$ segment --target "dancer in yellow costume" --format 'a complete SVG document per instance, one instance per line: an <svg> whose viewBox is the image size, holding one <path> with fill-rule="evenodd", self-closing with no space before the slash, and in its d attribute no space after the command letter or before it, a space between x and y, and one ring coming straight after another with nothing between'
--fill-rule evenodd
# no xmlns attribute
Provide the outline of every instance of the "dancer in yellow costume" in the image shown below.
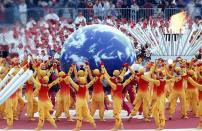
<svg viewBox="0 0 202 131"><path fill-rule="evenodd" d="M0 104L0 119L3 118L7 117L5 115L5 102L2 104ZM0 81L3 80L7 73L7 69L3 66L5 65L2 65L2 68L0 72ZM3 88L0 90L1 91Z"/></svg>
<svg viewBox="0 0 202 131"><path fill-rule="evenodd" d="M157 128L158 129L160 130L164 129L165 125L166 118L165 117L165 102L167 86L166 85L171 82L173 81L171 79L167 80L162 77L164 77L166 73L160 70L161 71L158 71L155 77L157 78L154 78L160 82L156 85L154 85L156 89L155 91L154 89L156 96L156 100L153 106L152 111L152 115L154 118L155 124Z"/></svg>
<svg viewBox="0 0 202 131"><path fill-rule="evenodd" d="M92 75L89 64L86 62L88 72L89 72L90 79L93 80L93 76L96 78L97 80L94 82L93 87L92 97L91 110L91 115L94 116L94 114L97 108L99 108L99 112L100 120L103 121L104 121L104 98L105 96L102 82L104 77L105 76L101 73L100 73L99 69L95 69L93 70L93 74L94 75Z"/></svg>
<svg viewBox="0 0 202 131"><path fill-rule="evenodd" d="M149 83L152 82L153 84L157 84L158 82L158 81L151 78L145 75L144 74L144 69L142 69L144 68L140 69L136 79L138 80L138 87L139 87L136 98L133 104L133 109L130 115L129 120L130 121L133 117L134 116L136 115L142 103L143 103L143 112L145 120L146 121L150 121L149 118L149 101L150 95L148 87L149 87Z"/></svg>
<svg viewBox="0 0 202 131"><path fill-rule="evenodd" d="M198 88L194 86L188 81L187 83L186 96L186 110L188 111L191 105L193 115L197 117L198 115L198 101L199 103L198 94ZM192 70L190 70L187 72L189 77L190 77L195 81L197 81L197 74Z"/></svg>
<svg viewBox="0 0 202 131"><path fill-rule="evenodd" d="M71 86L68 79L67 78L67 74L66 76L65 72L61 71L59 74L59 83L60 89L57 94L56 97L57 104L55 116L57 120L59 116L60 116L63 111L65 112L65 115L68 121L74 121L71 118L69 111L70 105L71 102L69 101L71 100L70 97L70 90ZM73 72L73 68L71 66L68 73L69 76Z"/></svg>
<svg viewBox="0 0 202 131"><path fill-rule="evenodd" d="M15 92L6 100L5 105L5 112L7 124L7 128L5 129L12 129L13 127L13 121L15 117L16 119L17 110L18 102L17 91ZM12 78L12 77L7 81L9 82Z"/></svg>
<svg viewBox="0 0 202 131"><path fill-rule="evenodd" d="M192 83L191 84L199 89L199 95L198 96L199 100L198 113L199 117L200 121L199 119L199 124L197 128L202 129L202 81L201 77L197 84L196 80L195 82L190 76L188 79L188 82Z"/></svg>
<svg viewBox="0 0 202 131"><path fill-rule="evenodd" d="M87 82L88 72L87 67L85 70L82 64L80 67L80 69L78 72L75 64L72 64L74 74L76 83L78 82L80 77L84 77L85 79L86 84ZM87 93L86 96L87 101L89 104L90 98L89 91L85 92ZM88 88L87 89L88 91Z"/></svg>
<svg viewBox="0 0 202 131"><path fill-rule="evenodd" d="M105 78L110 86L111 86L112 90L113 97L112 95L113 103L113 116L115 119L115 124L113 129L111 130L116 131L119 129L123 128L123 125L120 115L122 108L122 92L126 85L127 85L134 79L135 75L136 74L131 74L133 75L129 77L131 78L129 78L123 83L122 84L123 80L123 76L121 76L121 75L117 77L114 81L111 81L107 74L105 72L106 70L103 64L100 66L102 66L102 70L105 74Z"/></svg>
<svg viewBox="0 0 202 131"><path fill-rule="evenodd" d="M77 73L79 74L77 79L77 83L76 83L72 80L70 76L68 76L68 78L70 82L73 87L77 92L76 105L76 129L75 127L74 131L79 131L82 125L83 116L86 120L87 121L93 125L93 127L96 127L96 125L93 118L90 114L90 112L88 108L88 105L86 97L87 93L89 87L91 87L93 83L98 79L96 78L95 78L92 80L87 84L86 82L86 78L84 74L84 72L85 71L81 70Z"/></svg>
<svg viewBox="0 0 202 131"><path fill-rule="evenodd" d="M26 89L25 94L27 102L27 116L28 120L34 120L34 113L38 111L38 108L37 101L34 97L34 83L30 80L29 80L25 83Z"/></svg>
<svg viewBox="0 0 202 131"><path fill-rule="evenodd" d="M36 87L35 91L35 95L38 94L38 103L39 119L38 124L36 130L38 130L42 129L42 128L46 119L48 121L55 127L53 128L57 128L57 124L56 126L55 121L50 114L50 112L49 112L52 108L52 104L48 96L48 92L50 88L54 85L58 83L58 81L55 81L49 84L48 85L49 78L48 76L44 76L41 80L40 78L40 82L39 82L32 77L31 79L34 83Z"/></svg>
<svg viewBox="0 0 202 131"><path fill-rule="evenodd" d="M174 85L171 93L169 97L170 104L169 111L169 119L171 120L174 113L175 112L176 104L178 98L180 99L181 107L181 112L182 118L189 118L187 117L186 106L186 101L185 88L183 83L186 83L183 81L187 79L187 75L186 73L182 73L182 69L180 67L176 67L175 71L177 75L175 78Z"/></svg>

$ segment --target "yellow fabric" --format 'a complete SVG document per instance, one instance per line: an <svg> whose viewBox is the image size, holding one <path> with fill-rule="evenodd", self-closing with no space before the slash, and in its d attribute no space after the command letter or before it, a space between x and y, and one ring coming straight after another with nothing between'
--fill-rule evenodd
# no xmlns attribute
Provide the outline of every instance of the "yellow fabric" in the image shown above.
<svg viewBox="0 0 202 131"><path fill-rule="evenodd" d="M71 104L70 99L70 95L66 94L67 95L61 95L60 91L59 91L56 96L57 105L56 108L56 112L55 116L56 118L60 117L61 113L64 111L66 117L69 118L70 118L69 108L70 106L70 102Z"/></svg>
<svg viewBox="0 0 202 131"><path fill-rule="evenodd" d="M164 128L165 126L165 95L160 95L162 96L158 97L157 98L152 109L152 114L154 118L155 124L157 128Z"/></svg>
<svg viewBox="0 0 202 131"><path fill-rule="evenodd" d="M13 98L9 98L5 103L5 111L7 123L8 128L9 127L13 127L13 120L16 116L15 117L17 110L18 101L17 97Z"/></svg>
<svg viewBox="0 0 202 131"><path fill-rule="evenodd" d="M188 111L191 105L192 111L192 112L196 117L198 114L198 101L199 103L198 94L198 89L197 88L195 89L187 89L186 92L186 110Z"/></svg>
<svg viewBox="0 0 202 131"><path fill-rule="evenodd" d="M27 117L30 119L34 117L34 113L38 111L38 104L36 99L34 99L34 93L26 93L27 107Z"/></svg>
<svg viewBox="0 0 202 131"><path fill-rule="evenodd" d="M181 91L177 91L173 89L169 97L170 106L169 109L169 113L170 117L172 117L174 113L176 108L177 100L179 98L181 106L181 115L183 116L187 116L186 109L186 98L185 91L183 88Z"/></svg>
<svg viewBox="0 0 202 131"><path fill-rule="evenodd" d="M50 114L50 112L49 112L52 108L52 103L49 101L38 101L38 107L39 115L39 119L37 128L39 128L39 129L43 127L45 120L46 120L52 124L54 126L56 126L55 121Z"/></svg>
<svg viewBox="0 0 202 131"><path fill-rule="evenodd" d="M100 119L104 119L104 92L98 94L92 93L92 97L91 110L91 114L93 117L97 108L99 109L99 113Z"/></svg>
<svg viewBox="0 0 202 131"><path fill-rule="evenodd" d="M79 129L81 128L82 124L83 116L85 119L85 120L92 124L94 123L94 119L93 118L90 114L90 112L88 108L88 105L86 99L77 98L76 103L76 117L77 121L76 124L76 128Z"/></svg>
<svg viewBox="0 0 202 131"><path fill-rule="evenodd" d="M4 103L0 105L0 118L4 118L5 116L5 101Z"/></svg>
<svg viewBox="0 0 202 131"><path fill-rule="evenodd" d="M199 119L200 117L199 123L199 127L202 128L202 99L201 101L200 99L198 108L199 114Z"/></svg>
<svg viewBox="0 0 202 131"><path fill-rule="evenodd" d="M134 106L132 110L131 115L134 116L136 115L142 103L143 103L143 113L145 118L149 118L149 103L150 99L149 101L150 96L149 95L149 91L144 92L140 91L139 90L133 104Z"/></svg>
<svg viewBox="0 0 202 131"><path fill-rule="evenodd" d="M20 94L22 92L18 92L18 108L16 114L17 112L16 116L20 116L23 111L23 110L25 106L25 102Z"/></svg>
<svg viewBox="0 0 202 131"><path fill-rule="evenodd" d="M114 128L117 129L121 127L122 125L122 120L120 115L122 108L122 100L119 98L113 98L113 116L115 120L115 123Z"/></svg>

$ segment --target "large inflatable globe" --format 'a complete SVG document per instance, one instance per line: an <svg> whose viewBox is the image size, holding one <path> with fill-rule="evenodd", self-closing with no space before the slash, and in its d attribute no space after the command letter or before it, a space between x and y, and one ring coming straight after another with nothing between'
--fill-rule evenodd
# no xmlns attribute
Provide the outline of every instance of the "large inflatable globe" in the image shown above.
<svg viewBox="0 0 202 131"><path fill-rule="evenodd" d="M62 49L60 61L61 61L61 69L66 72L67 72L71 64L74 63L79 67L80 65L84 65L85 61L89 61L91 69L99 68L100 70L100 61L103 61L107 70L109 74L112 74L113 70L117 69L121 69L121 68L124 63L128 63L130 65L134 62L135 58L135 53L128 37L120 31L118 29L105 25L91 25L80 28L71 35L65 42Z"/></svg>

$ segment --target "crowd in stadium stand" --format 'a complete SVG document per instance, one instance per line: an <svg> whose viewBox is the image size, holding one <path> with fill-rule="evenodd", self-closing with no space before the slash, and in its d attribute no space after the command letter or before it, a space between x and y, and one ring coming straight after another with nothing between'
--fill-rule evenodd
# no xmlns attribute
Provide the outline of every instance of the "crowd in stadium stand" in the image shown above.
<svg viewBox="0 0 202 131"><path fill-rule="evenodd" d="M20 16L20 19L24 19L23 22L26 22L29 15L29 14L33 14L37 12L38 14L42 13L37 9L40 8L44 9L51 8L57 9L59 8L63 8L65 10L60 11L59 11L58 15L61 16L61 11L64 15L67 11L65 9L69 8L78 9L84 9L89 8L93 9L94 15L100 16L102 15L106 16L110 14L113 14L115 12L109 12L116 8L128 9L129 8L133 9L137 11L141 8L159 8L161 12L162 10L163 12L165 8L185 8L189 12L191 16L196 17L197 17L201 16L202 12L202 0L0 0L0 24L7 19L8 19L6 22L14 24L17 18L16 16ZM101 15L98 13L102 13Z"/></svg>
<svg viewBox="0 0 202 131"><path fill-rule="evenodd" d="M86 22L86 18L84 17L82 13L81 13L76 17L75 21L69 20L71 19L60 18L54 13L50 13L44 17L45 18L38 21L33 20L35 19L30 20L26 23L25 27L20 25L19 23L16 23L14 27L10 30L6 28L0 33L0 43L9 45L10 50L8 51L11 53L15 53L24 54L20 57L23 59L24 55L31 53L31 54L35 54L36 56L41 54L41 51L45 51L47 55L47 49L53 49L57 52L55 57L59 57L59 53L63 44L64 44L65 39L69 37L69 35L77 29L83 26L91 24L106 24L112 26L113 26L119 29L127 35L128 35L132 43L134 43L135 50L137 54L146 57L144 58L149 58L150 54L149 45L144 46L144 47L139 43L128 33L127 28L133 28L135 23L131 21L127 21L126 19L114 19L111 17L106 18L105 20L101 21L98 17L94 16L92 21L90 22ZM139 23L142 24L144 23ZM48 57L43 57L46 58Z"/></svg>
<svg viewBox="0 0 202 131"><path fill-rule="evenodd" d="M127 29L135 28L134 27L136 23L143 27L148 25L155 26L159 26L159 24L163 26L169 25L167 20L160 17L157 19L153 19L151 16L149 19L135 23L134 21L128 20L125 18L119 19L115 19L112 17L108 17L104 20L100 20L96 15L90 22L86 22L86 19L81 12L74 21L71 19L66 19L62 17L60 18L55 12L51 12L44 17L44 18L37 21L33 19L29 20L23 27L19 22L15 24L12 29L4 28L0 34L0 43L9 45L10 50L8 51L11 53L16 53L21 54L20 58L23 59L25 55L29 54L33 54L37 56L44 53L44 51L46 55L48 50L53 50L57 52L55 57L59 58L61 48L65 41L70 35L73 32L77 29L84 26L92 24L105 24L117 28L127 35L130 39L134 46L137 55L141 56L146 59L149 59L151 52L149 44L144 46L137 42L137 41L130 33ZM197 24L199 22L193 19L189 22ZM48 58L47 56L43 58Z"/></svg>
<svg viewBox="0 0 202 131"><path fill-rule="evenodd" d="M201 10L202 0L189 1L189 0L150 0L115 0L111 1L107 0L92 1L86 0L88 1L58 0L17 0L0 0L0 12L5 12L4 16L0 13L0 25L2 20L8 19L9 23L14 14L19 19L11 24L15 24L11 31L6 28L2 29L0 35L0 43L4 44L8 44L10 47L10 53L18 51L16 52L36 53L34 50L36 48L40 49L38 53L42 50L48 48L52 49L54 48L56 52L60 52L60 50L63 44L65 39L75 30L80 27L91 24L97 24L101 23L117 27L119 29L131 38L132 42L136 50L136 53L146 58L150 58L150 49L148 44L144 47L135 41L127 32L123 27L128 27L132 28L135 23L129 19L125 18L112 17L111 15L114 8L128 8L130 7L138 11L141 8L151 8L156 7L164 9L165 8L173 8L177 7L182 8L186 8L190 16L194 17L201 17ZM50 6L55 9L64 7L67 8L92 8L93 10L92 18L90 20L84 16L84 11L80 10L77 17L76 15L74 20L72 16L67 17L53 10L50 10ZM45 14L36 21L32 17L28 17L29 9L33 9L37 7L43 7L44 9L48 8L48 13ZM100 19L99 10L103 10L106 16L104 19ZM5 10L10 8L12 8L15 10L11 10L13 14ZM50 17L54 18L54 22L49 20ZM36 11L30 13L33 15ZM30 41L24 43L21 41ZM67 14L64 9L64 14ZM144 24L143 20L141 24ZM25 44L29 42L29 45ZM6 39L9 38L9 41Z"/></svg>
<svg viewBox="0 0 202 131"><path fill-rule="evenodd" d="M60 7L79 8L93 8L93 6L99 6L100 8L104 8L103 7L107 9L111 6L113 6L117 8L129 8L134 4L142 8L151 8L155 7L164 8L176 8L174 7L183 8L191 5L188 4L193 4L195 6L199 6L202 4L201 0L0 0L1 4L2 5L6 8L8 8L12 6L21 5L22 3L26 3L27 7L27 8L42 7L51 7L56 8Z"/></svg>

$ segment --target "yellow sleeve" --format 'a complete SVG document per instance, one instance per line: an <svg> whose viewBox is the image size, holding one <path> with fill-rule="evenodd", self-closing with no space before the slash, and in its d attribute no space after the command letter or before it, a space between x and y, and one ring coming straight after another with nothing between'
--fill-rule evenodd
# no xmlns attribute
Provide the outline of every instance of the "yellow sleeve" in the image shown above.
<svg viewBox="0 0 202 131"><path fill-rule="evenodd" d="M76 65L74 65L73 68L73 70L76 80L78 80L78 73L76 67Z"/></svg>
<svg viewBox="0 0 202 131"><path fill-rule="evenodd" d="M47 71L47 76L50 77L53 71L52 67L51 69Z"/></svg>
<svg viewBox="0 0 202 131"><path fill-rule="evenodd" d="M202 91L202 85L197 83L198 82L196 82L190 77L188 77L188 82L192 84L192 85L196 87L201 91Z"/></svg>
<svg viewBox="0 0 202 131"><path fill-rule="evenodd" d="M47 60L45 64L48 65L50 65L50 60Z"/></svg>
<svg viewBox="0 0 202 131"><path fill-rule="evenodd" d="M120 76L124 76L126 72L126 67L124 67L121 72Z"/></svg>
<svg viewBox="0 0 202 131"><path fill-rule="evenodd" d="M72 79L70 76L67 76L67 78L68 78L70 83L75 90L78 91L79 87Z"/></svg>
<svg viewBox="0 0 202 131"><path fill-rule="evenodd" d="M71 66L68 71L68 74L70 77L73 71L73 67Z"/></svg>
<svg viewBox="0 0 202 131"><path fill-rule="evenodd" d="M108 83L114 91L115 89L116 91L116 85L112 82L111 81L109 77L105 74L104 76Z"/></svg>
<svg viewBox="0 0 202 131"><path fill-rule="evenodd" d="M160 86L160 81L158 80L153 79L148 77L149 76L142 75L141 78L149 82L151 82L158 86L159 84Z"/></svg>
<svg viewBox="0 0 202 131"><path fill-rule="evenodd" d="M135 94L136 92L136 87L137 86L133 85L133 90Z"/></svg>
<svg viewBox="0 0 202 131"><path fill-rule="evenodd" d="M197 66L196 71L197 77L200 79L202 79L202 75L201 77L198 67Z"/></svg>
<svg viewBox="0 0 202 131"><path fill-rule="evenodd" d="M33 93L35 97L36 96L37 96L40 89L41 88L36 88L38 89L35 89Z"/></svg>
<svg viewBox="0 0 202 131"><path fill-rule="evenodd" d="M65 83L68 84L70 83L68 77L68 76L64 78Z"/></svg>
<svg viewBox="0 0 202 131"><path fill-rule="evenodd" d="M102 73L106 74L105 75L105 77L111 78L110 77L105 67L104 66L103 64L101 67Z"/></svg>
<svg viewBox="0 0 202 131"><path fill-rule="evenodd" d="M34 78L32 75L31 79L34 84L36 88L40 88L41 87L41 83L39 82L35 79Z"/></svg>
<svg viewBox="0 0 202 131"><path fill-rule="evenodd" d="M95 77L95 78L90 81L87 85L87 88L90 88L98 78Z"/></svg>
<svg viewBox="0 0 202 131"><path fill-rule="evenodd" d="M123 87L125 87L127 85L134 79L135 75L134 73L133 75L132 75L123 83Z"/></svg>

